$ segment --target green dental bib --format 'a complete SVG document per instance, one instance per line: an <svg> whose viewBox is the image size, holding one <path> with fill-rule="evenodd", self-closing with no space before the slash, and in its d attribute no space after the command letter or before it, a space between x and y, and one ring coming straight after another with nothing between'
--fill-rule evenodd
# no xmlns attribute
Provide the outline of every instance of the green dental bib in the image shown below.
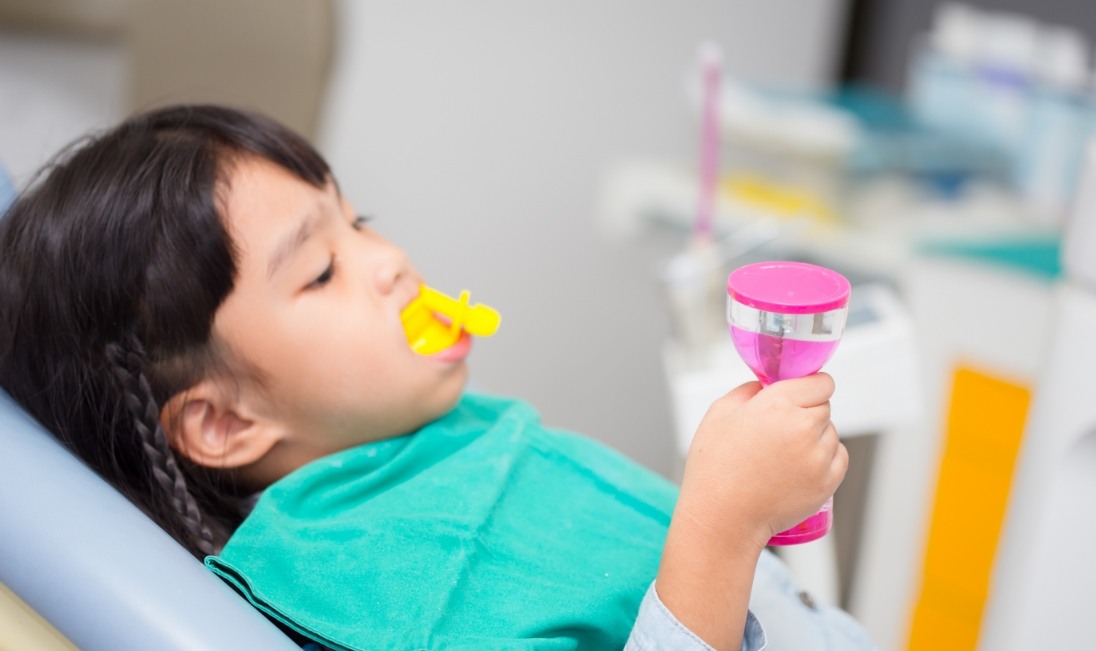
<svg viewBox="0 0 1096 651"><path fill-rule="evenodd" d="M346 450L306 465L269 487L219 556L206 558L206 564L266 614L322 644L339 649L619 649L624 646L646 589L654 579L677 491L672 484L599 444L574 435L543 428L534 410L525 403L467 394L451 413L414 434Z"/></svg>

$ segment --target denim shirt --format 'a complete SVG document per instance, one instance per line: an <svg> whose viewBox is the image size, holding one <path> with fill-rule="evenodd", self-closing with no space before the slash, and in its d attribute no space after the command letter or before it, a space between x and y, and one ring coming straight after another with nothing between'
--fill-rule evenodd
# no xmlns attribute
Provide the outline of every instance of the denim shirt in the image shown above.
<svg viewBox="0 0 1096 651"><path fill-rule="evenodd" d="M660 651L671 649L678 651L714 651L712 647L679 622L660 600L653 583L649 588L641 604L638 616L624 651ZM766 647L766 635L759 622L752 612L748 612L742 643L741 651L760 651Z"/></svg>
<svg viewBox="0 0 1096 651"><path fill-rule="evenodd" d="M766 551L761 554L755 572L743 638L742 651L879 651L878 647L860 624L840 608L819 602L798 585L783 562L773 553ZM680 623L660 600L652 583L645 595L625 651L711 651L711 647Z"/></svg>

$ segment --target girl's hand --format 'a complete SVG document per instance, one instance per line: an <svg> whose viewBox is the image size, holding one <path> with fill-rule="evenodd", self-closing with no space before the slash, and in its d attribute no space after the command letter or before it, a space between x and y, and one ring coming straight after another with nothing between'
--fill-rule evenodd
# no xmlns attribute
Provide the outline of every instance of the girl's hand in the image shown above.
<svg viewBox="0 0 1096 651"><path fill-rule="evenodd" d="M770 537L812 515L833 493L844 476L848 462L847 453L830 422L829 402L835 388L829 375L819 374L810 377L780 381L762 390L759 382L746 383L715 402L703 418L688 453L682 487L669 529L656 582L656 590L664 605L691 631L717 649L740 649L753 577L760 554Z"/></svg>
<svg viewBox="0 0 1096 651"><path fill-rule="evenodd" d="M689 450L676 517L688 517L715 535L740 540L744 537L762 548L773 534L788 529L812 514L833 494L845 475L848 463L847 452L831 422L829 400L835 389L829 374L820 374L777 382L764 389L756 381L742 385L715 402L703 418Z"/></svg>

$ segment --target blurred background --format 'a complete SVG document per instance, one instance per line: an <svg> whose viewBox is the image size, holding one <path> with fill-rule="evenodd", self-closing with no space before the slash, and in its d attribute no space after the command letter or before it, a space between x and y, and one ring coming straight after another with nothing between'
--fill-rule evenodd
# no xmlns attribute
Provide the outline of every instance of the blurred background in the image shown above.
<svg viewBox="0 0 1096 651"><path fill-rule="evenodd" d="M982 0L966 3L913 0L698 0L685 4L665 0L531 3L419 0L0 0L0 166L17 192L58 149L137 110L180 101L218 101L265 111L308 136L329 159L345 193L382 233L405 247L431 284L452 294L466 288L504 315L499 335L478 343L471 367L474 388L529 399L550 424L596 437L674 480L696 425L710 401L752 376L728 344L724 311L726 272L763 258L807 260L836 268L854 283L849 326L827 370L838 380L833 416L853 456L849 477L836 497L834 535L784 554L803 582L822 598L850 609L885 649L1090 648L1096 630L1084 607L1096 564L1087 542L1096 532L1096 417L1084 378L1096 356L1083 337L1096 322L1096 250L1087 193L1096 187L1089 146L1096 123L1096 6L1084 0Z"/></svg>

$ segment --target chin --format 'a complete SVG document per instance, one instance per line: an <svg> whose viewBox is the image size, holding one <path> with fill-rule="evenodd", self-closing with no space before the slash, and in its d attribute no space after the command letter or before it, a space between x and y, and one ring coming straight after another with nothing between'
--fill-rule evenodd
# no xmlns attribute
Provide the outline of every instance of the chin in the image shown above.
<svg viewBox="0 0 1096 651"><path fill-rule="evenodd" d="M451 388L447 387L448 393L443 401L443 406L441 411L436 417L440 417L453 409L457 404L464 393L466 388L468 373L466 365L462 365L460 375L453 383Z"/></svg>
<svg viewBox="0 0 1096 651"><path fill-rule="evenodd" d="M462 364L459 373L450 377L445 384L430 398L421 403L429 406L423 411L421 426L439 419L447 414L458 404L465 390L468 375L466 366Z"/></svg>

